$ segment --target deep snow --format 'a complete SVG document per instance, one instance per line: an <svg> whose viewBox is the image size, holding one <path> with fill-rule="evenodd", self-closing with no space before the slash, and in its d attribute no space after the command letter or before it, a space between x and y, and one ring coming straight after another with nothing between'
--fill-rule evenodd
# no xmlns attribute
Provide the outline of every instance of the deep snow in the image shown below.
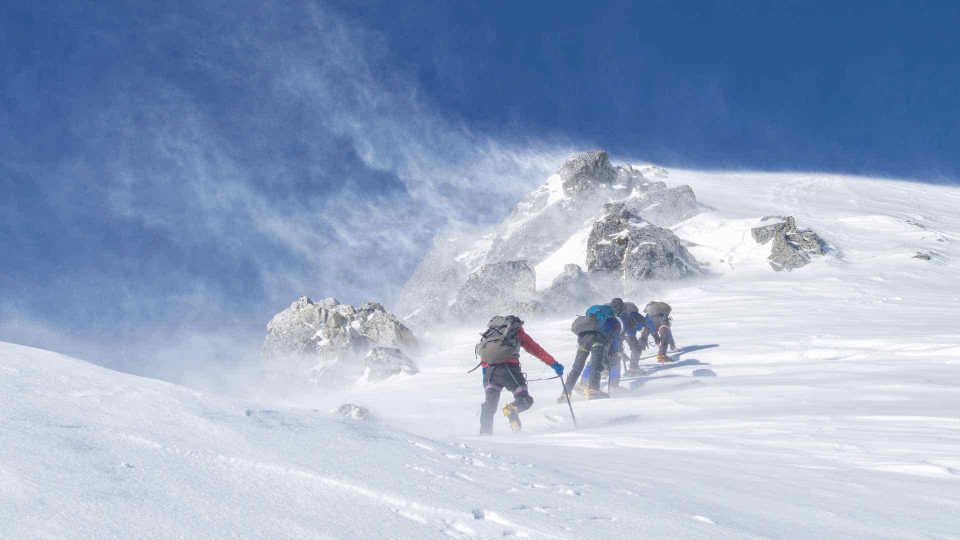
<svg viewBox="0 0 960 540"><path fill-rule="evenodd" d="M0 343L0 535L8 537L277 537L402 538L527 536L569 538L959 538L960 532L960 331L956 326L960 285L957 275L960 193L956 188L899 181L804 174L670 172L669 184L688 183L712 209L673 227L679 237L698 243L691 251L713 275L696 281L652 285L640 302L659 297L673 304L679 345L710 345L631 383L632 392L621 399L574 403L581 429L573 429L556 380L530 383L536 404L523 416L525 431L515 436L498 417L493 438L476 438L481 390L478 374L467 375L478 328L446 333L418 359L421 373L330 394L228 398L115 372L52 353ZM797 272L774 273L765 260L768 246L757 246L749 235L758 215L787 214L821 234L836 251ZM527 331L567 365L575 349L568 318L528 321ZM347 401L369 407L378 418L372 422L336 418L327 412ZM531 378L553 375L543 364L525 356L524 367ZM920 249L939 253L933 262L911 258Z"/></svg>

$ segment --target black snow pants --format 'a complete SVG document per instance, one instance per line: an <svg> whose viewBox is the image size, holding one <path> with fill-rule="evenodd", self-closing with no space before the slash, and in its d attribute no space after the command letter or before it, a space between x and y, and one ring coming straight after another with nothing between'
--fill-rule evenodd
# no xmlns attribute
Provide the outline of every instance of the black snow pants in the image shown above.
<svg viewBox="0 0 960 540"><path fill-rule="evenodd" d="M629 360L631 361L629 365L631 369L636 369L639 364L639 359L646 345L646 338L642 341L638 340L636 334L631 335L627 334L625 338L630 350Z"/></svg>
<svg viewBox="0 0 960 540"><path fill-rule="evenodd" d="M609 340L604 336L597 332L586 332L578 335L578 349L574 362L567 375L566 384L567 392L571 391L579 379L584 368L588 357L591 357L591 365L603 365L605 359L610 345Z"/></svg>
<svg viewBox="0 0 960 540"><path fill-rule="evenodd" d="M525 376L522 372L519 364L504 363L489 366L485 369L484 380L485 399L481 409L481 434L492 434L493 419L499 404L500 394L504 388L512 392L514 396L514 400L512 404L516 406L519 412L527 411L532 405L534 401L528 392Z"/></svg>

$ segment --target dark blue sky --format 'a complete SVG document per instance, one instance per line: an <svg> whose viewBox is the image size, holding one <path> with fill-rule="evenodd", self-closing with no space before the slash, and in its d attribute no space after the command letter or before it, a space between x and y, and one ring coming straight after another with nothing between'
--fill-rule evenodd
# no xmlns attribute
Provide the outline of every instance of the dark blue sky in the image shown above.
<svg viewBox="0 0 960 540"><path fill-rule="evenodd" d="M960 42L957 38L960 4L953 2L607 2L580 4L557 2L503 2L475 4L441 2L345 2L351 18L386 34L395 62L414 72L438 107L480 129L556 134L595 142L617 152L671 164L717 167L822 169L899 176L957 177L960 167Z"/></svg>
<svg viewBox="0 0 960 540"><path fill-rule="evenodd" d="M616 156L686 167L822 170L950 182L960 176L958 3L953 2L691 3L419 2L268 2L212 0L205 2L4 2L0 8L0 323L0 339L32 343L157 373L156 363L191 353L162 351L164 345L201 342L209 350L226 350L225 342L256 343L270 315L301 294L390 301L437 230L494 222L572 149L604 147Z"/></svg>

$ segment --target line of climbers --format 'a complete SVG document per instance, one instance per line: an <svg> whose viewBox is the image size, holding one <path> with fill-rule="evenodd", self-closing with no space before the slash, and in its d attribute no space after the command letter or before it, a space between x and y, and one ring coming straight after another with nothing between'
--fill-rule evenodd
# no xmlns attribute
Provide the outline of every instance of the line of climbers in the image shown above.
<svg viewBox="0 0 960 540"><path fill-rule="evenodd" d="M671 329L671 306L661 301L650 301L641 313L636 304L615 297L609 303L590 306L583 315L576 318L570 329L577 335L578 345L576 357L564 383L564 392L557 402L567 400L569 391L578 390L589 399L608 398L610 393L600 391L601 373L607 371L609 379L609 391L614 392L619 390L621 355L626 359L621 341L626 341L630 349L628 375L640 374L639 361L651 335L658 346L657 362L668 362L667 350L676 351ZM475 349L482 368L485 399L481 408L481 435L491 435L493 421L502 390L506 387L514 396L514 401L504 406L501 411L508 419L514 432L521 429L519 414L529 409L534 401L528 390L526 377L521 369L519 354L521 348L552 368L562 379L564 367L523 330L524 322L514 315L493 317ZM587 383L578 382L582 376Z"/></svg>

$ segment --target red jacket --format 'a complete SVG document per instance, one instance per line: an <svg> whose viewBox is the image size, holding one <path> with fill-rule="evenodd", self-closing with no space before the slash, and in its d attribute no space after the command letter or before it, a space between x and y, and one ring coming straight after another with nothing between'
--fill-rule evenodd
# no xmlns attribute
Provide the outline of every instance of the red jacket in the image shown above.
<svg viewBox="0 0 960 540"><path fill-rule="evenodd" d="M547 365L553 365L557 361L546 351L531 337L521 327L518 331L518 336L520 344L526 352L534 356ZM519 358L514 358L506 361L505 363L512 364L520 364ZM484 367L488 367L487 363L483 362L480 364Z"/></svg>

